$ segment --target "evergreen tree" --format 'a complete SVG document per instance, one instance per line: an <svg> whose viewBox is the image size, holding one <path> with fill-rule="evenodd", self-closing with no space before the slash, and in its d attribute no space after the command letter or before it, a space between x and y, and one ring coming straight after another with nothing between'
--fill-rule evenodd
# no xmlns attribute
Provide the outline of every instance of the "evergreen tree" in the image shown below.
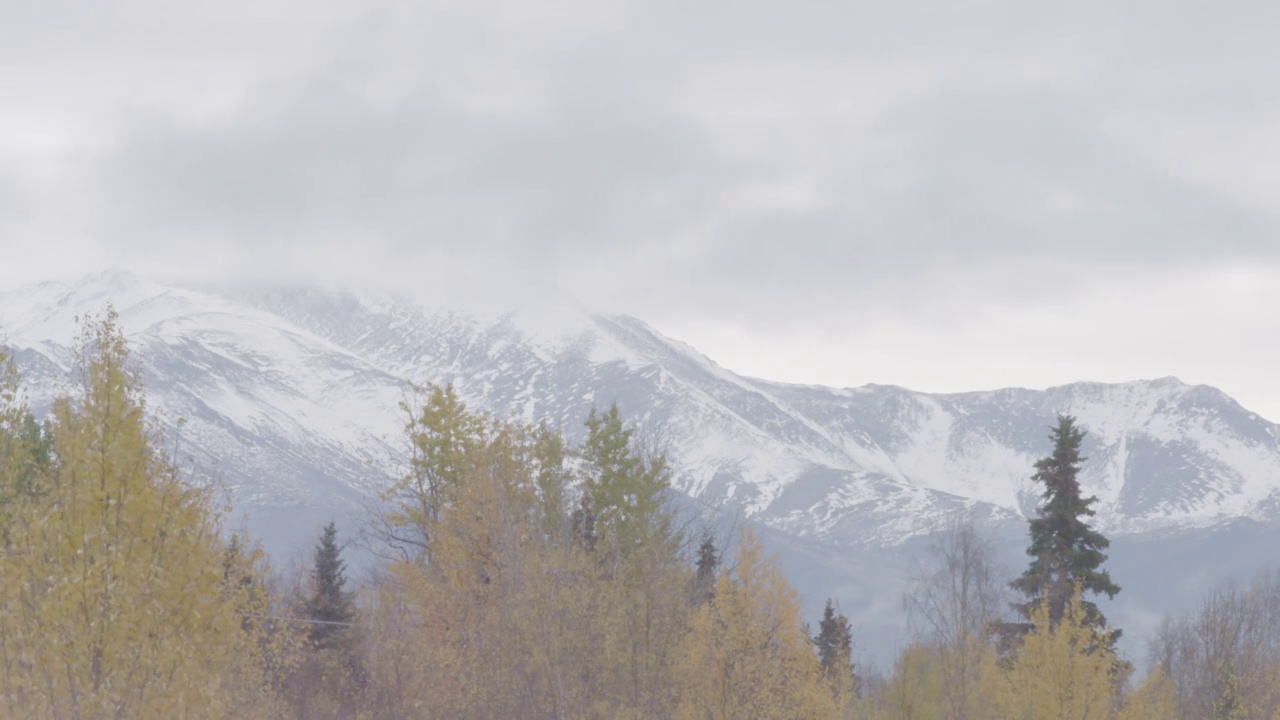
<svg viewBox="0 0 1280 720"><path fill-rule="evenodd" d="M819 624L819 633L813 638L822 670L837 689L844 690L851 687L856 690L856 677L853 673L851 628L847 617L836 611L832 599L826 601L823 617Z"/></svg>
<svg viewBox="0 0 1280 720"><path fill-rule="evenodd" d="M717 572L720 562L720 558L711 533L707 532L704 536L699 548L694 581L694 601L696 605L701 605L714 599Z"/></svg>
<svg viewBox="0 0 1280 720"><path fill-rule="evenodd" d="M324 528L314 551L314 563L312 571L313 587L312 593L306 604L306 609L310 619L322 622L311 625L312 640L322 644L339 635L346 628L342 625L320 623L350 623L354 620L355 612L352 594L345 589L345 563L341 557L341 549L337 542L337 532L335 523L331 522Z"/></svg>
<svg viewBox="0 0 1280 720"><path fill-rule="evenodd" d="M1050 437L1054 444L1053 454L1038 461L1033 480L1044 485L1043 502L1036 517L1030 520L1031 543L1026 553L1033 558L1027 570L1010 585L1028 599L1013 606L1028 622L1042 603L1046 603L1050 621L1055 624L1062 619L1077 585L1085 592L1113 597L1121 590L1100 567L1107 557L1103 552L1109 545L1109 540L1088 525L1086 519L1096 514L1091 508L1097 497L1082 497L1077 477L1083 459L1080 450L1085 433L1076 426L1075 417L1060 415ZM1106 628L1106 620L1093 602L1082 601L1086 622L1096 629ZM1120 632L1114 630L1104 639L1108 647L1112 647Z"/></svg>

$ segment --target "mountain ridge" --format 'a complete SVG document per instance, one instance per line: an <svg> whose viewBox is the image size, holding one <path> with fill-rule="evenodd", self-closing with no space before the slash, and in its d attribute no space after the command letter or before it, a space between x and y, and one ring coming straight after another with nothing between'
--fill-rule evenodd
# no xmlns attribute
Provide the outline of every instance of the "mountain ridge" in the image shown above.
<svg viewBox="0 0 1280 720"><path fill-rule="evenodd" d="M676 488L706 503L731 507L774 528L840 546L895 545L922 533L950 510L966 507L1000 522L1016 523L1035 510L1030 464L1048 449L1047 430L1056 412L1074 413L1089 433L1082 483L1100 498L1097 525L1113 535L1208 527L1239 517L1265 521L1275 517L1280 479L1280 428L1208 385L1189 385L1171 376L1111 384L1084 381L1037 390L1027 387L931 394L880 383L844 388L778 382L737 375L686 343L666 336L636 317L592 314L580 306L560 307L553 323L515 313L476 314L428 307L387 294L357 293L293 283L188 286L147 280L126 272L108 271L67 283L47 282L0 295L0 329L21 352L22 368L40 381L32 399L41 407L70 369L74 318L113 302L136 350L152 407L169 420L187 416L184 440L202 463L229 477L242 504L297 503L357 502L394 478L400 463L398 403L414 384L453 382L467 402L499 415L552 422L574 437L589 407L616 401L641 426L664 429L677 468Z"/></svg>

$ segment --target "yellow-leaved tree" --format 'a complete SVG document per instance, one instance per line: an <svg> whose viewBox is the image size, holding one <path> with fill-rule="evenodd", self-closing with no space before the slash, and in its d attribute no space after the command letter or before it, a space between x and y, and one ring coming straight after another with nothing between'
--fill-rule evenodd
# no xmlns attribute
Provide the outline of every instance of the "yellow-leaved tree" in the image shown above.
<svg viewBox="0 0 1280 720"><path fill-rule="evenodd" d="M670 718L674 702L669 669L670 655L685 627L691 569L682 561L664 497L665 467L659 457L648 458L614 411L590 427L579 513L569 514L571 471L566 462L571 452L558 432L490 418L467 409L450 386L427 388L419 403L410 407L406 431L412 452L408 475L383 496L392 504L377 528L393 557L373 591L364 615L369 626L370 701L379 716L406 718Z"/></svg>
<svg viewBox="0 0 1280 720"><path fill-rule="evenodd" d="M1109 629L1100 632L1091 624L1078 587L1064 608L1060 622L1052 622L1049 603L1043 601L1033 609L1030 620L1033 628L1024 638L1011 667L997 682L994 694L1001 709L999 716L1020 720L1095 720L1114 717L1116 706L1114 671L1117 665L1115 656L1105 639Z"/></svg>
<svg viewBox="0 0 1280 720"><path fill-rule="evenodd" d="M945 691L942 664L937 650L926 645L914 644L903 650L895 664L893 673L876 702L876 718L893 718L901 720L942 720L948 716L944 714Z"/></svg>
<svg viewBox="0 0 1280 720"><path fill-rule="evenodd" d="M397 554L375 586L366 615L370 637L371 696L380 717L577 717L590 699L576 687L577 672L561 673L557 664L563 656L575 661L583 653L563 652L583 632L578 607L564 586L577 577L553 534L564 528L563 443L549 432L494 420L468 410L449 386L428 388L420 404L411 408L406 430L412 451L409 474L384 496L393 503L380 525L383 542ZM554 608L558 613L571 612L573 622L553 622L544 614Z"/></svg>
<svg viewBox="0 0 1280 720"><path fill-rule="evenodd" d="M765 556L761 544L750 531L744 531L738 549L735 569L720 576L713 598L694 612L688 632L678 648L672 681L678 692L677 719L717 720L791 718L837 718L837 703L802 626L798 597L781 573L775 558Z"/></svg>
<svg viewBox="0 0 1280 720"><path fill-rule="evenodd" d="M1162 667L1158 666L1150 671L1142 683L1126 698L1124 706L1118 715L1118 720L1172 720L1178 717L1180 709L1175 684Z"/></svg>
<svg viewBox="0 0 1280 720"><path fill-rule="evenodd" d="M0 575L0 716L42 718L273 717L279 709L266 682L269 644L262 619L268 600L260 590L261 556L229 550L220 535L220 513L209 491L185 484L148 430L145 408L116 313L109 308L104 319L87 321L82 327L80 381L74 396L59 399L54 407L53 454L34 500L12 507ZM4 475L27 471L19 461L4 456Z"/></svg>

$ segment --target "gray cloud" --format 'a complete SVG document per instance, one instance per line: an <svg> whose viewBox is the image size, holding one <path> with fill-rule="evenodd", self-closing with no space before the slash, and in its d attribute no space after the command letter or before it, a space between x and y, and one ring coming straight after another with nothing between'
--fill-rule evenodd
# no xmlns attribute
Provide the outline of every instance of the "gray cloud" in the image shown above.
<svg viewBox="0 0 1280 720"><path fill-rule="evenodd" d="M914 137L900 160L910 178L900 187L888 189L858 179L859 168L852 163L843 167L842 193L823 207L801 211L744 212L726 227L714 253L705 259L705 272L724 267L721 278L755 287L768 282L792 289L842 288L884 277L900 280L916 272L947 268L960 271L1000 261L1023 261L1037 258L1069 264L1157 266L1276 255L1275 223L1260 212L1208 188L1198 187L1162 171L1124 146L1100 136L1066 106L1026 97L990 97L928 104L899 114L893 122Z"/></svg>
<svg viewBox="0 0 1280 720"><path fill-rule="evenodd" d="M22 183L19 178L0 172L0 219L0 238L8 237L5 228L11 228L21 222L27 204L26 195Z"/></svg>
<svg viewBox="0 0 1280 720"><path fill-rule="evenodd" d="M10 167L0 178L0 242L44 244L27 255L31 267L109 261L168 274L294 274L394 282L496 296L504 302L557 289L664 323L749 324L754 334L872 322L936 324L1123 286L1125 272L1183 277L1188 271L1280 261L1276 227L1280 155L1271 78L1280 67L1273 45L1280 9L1263 3L1200 10L1159 3L896 3L574 0L370 4L343 0L187 7L153 0L86 7L70 2L0 2L0 27L17 40L0 44L0 80L13 91L13 110L0 119L0 155Z"/></svg>

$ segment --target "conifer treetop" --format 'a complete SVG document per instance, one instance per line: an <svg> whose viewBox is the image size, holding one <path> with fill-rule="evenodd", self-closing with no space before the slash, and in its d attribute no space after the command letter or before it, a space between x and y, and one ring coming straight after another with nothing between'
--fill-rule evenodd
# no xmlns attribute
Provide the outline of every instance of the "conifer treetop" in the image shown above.
<svg viewBox="0 0 1280 720"><path fill-rule="evenodd" d="M1050 437L1054 444L1052 453L1035 464L1034 481L1043 485L1042 502L1035 517L1029 523L1031 541L1026 553L1032 558L1030 567L1010 585L1027 598L1026 602L1015 604L1014 608L1025 618L1030 619L1034 609L1042 600L1047 601L1051 620L1060 621L1078 582L1083 592L1114 597L1121 589L1101 567L1107 556L1103 551L1109 547L1109 540L1089 525L1086 519L1095 515L1092 505L1097 502L1096 496L1084 497L1078 482L1078 473L1085 458L1080 453L1085 434L1070 415L1060 415ZM1081 601L1094 626L1104 627L1106 622L1095 603Z"/></svg>

